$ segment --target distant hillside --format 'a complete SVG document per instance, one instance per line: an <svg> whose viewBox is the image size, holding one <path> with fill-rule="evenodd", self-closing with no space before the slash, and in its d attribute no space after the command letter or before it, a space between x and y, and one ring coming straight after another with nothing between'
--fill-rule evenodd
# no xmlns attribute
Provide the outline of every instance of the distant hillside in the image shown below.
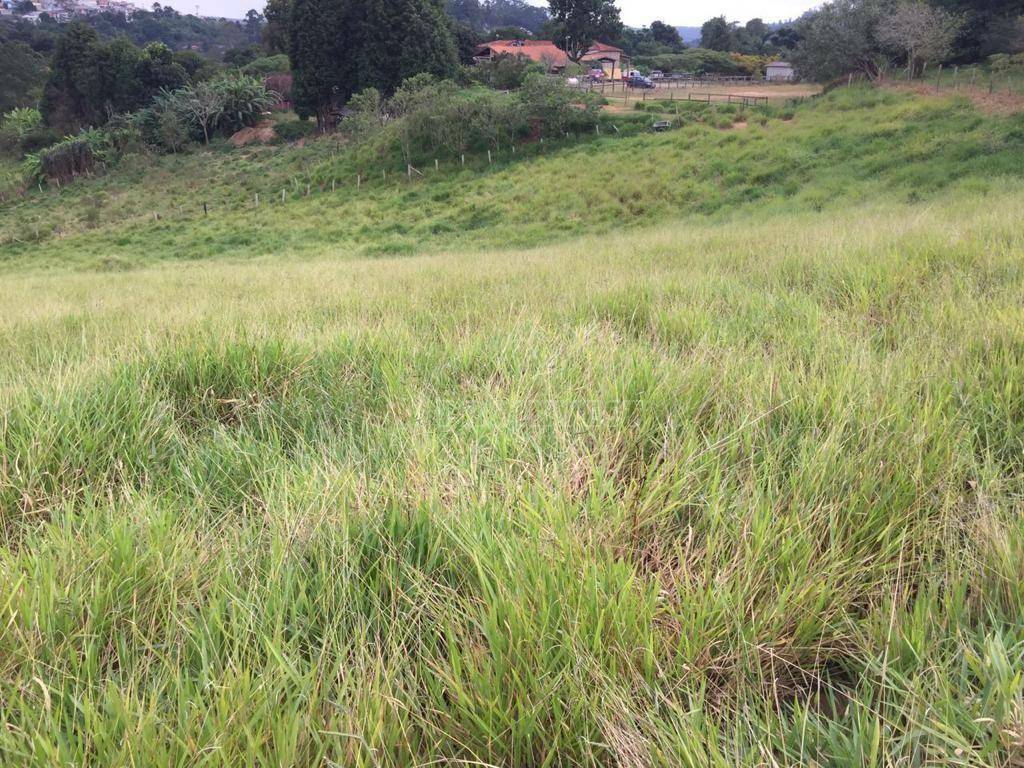
<svg viewBox="0 0 1024 768"><path fill-rule="evenodd" d="M690 45L695 45L699 43L701 38L701 27L691 26L677 26L676 28L685 44Z"/></svg>
<svg viewBox="0 0 1024 768"><path fill-rule="evenodd" d="M126 36L134 43L141 46L151 42L162 42L175 50L191 48L219 58L226 50L253 42L254 34L246 28L244 22L225 19L203 18L188 14L181 14L168 6L152 11L137 11L130 21L118 13L106 12L83 16L76 19L94 27L103 38ZM46 16L36 24L16 17L0 17L0 39L26 43L37 52L48 54L53 50L56 41L67 25Z"/></svg>
<svg viewBox="0 0 1024 768"><path fill-rule="evenodd" d="M523 0L448 0L446 6L447 13L454 19L479 31L487 31L508 27L518 27L537 34L548 19L548 14L545 8L531 5Z"/></svg>

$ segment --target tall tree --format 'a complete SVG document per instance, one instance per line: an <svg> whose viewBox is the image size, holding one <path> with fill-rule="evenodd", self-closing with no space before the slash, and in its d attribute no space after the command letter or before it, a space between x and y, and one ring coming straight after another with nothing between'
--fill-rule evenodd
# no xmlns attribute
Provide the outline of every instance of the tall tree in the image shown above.
<svg viewBox="0 0 1024 768"><path fill-rule="evenodd" d="M359 89L373 87L389 95L407 78L420 73L427 73L442 77L453 75L457 65L458 55L442 5L438 0L364 0L358 51L355 62L358 75Z"/></svg>
<svg viewBox="0 0 1024 768"><path fill-rule="evenodd" d="M22 42L0 42L0 59L4 64L3 75L0 79L0 115L18 107L34 106L38 100L47 77L47 59Z"/></svg>
<svg viewBox="0 0 1024 768"><path fill-rule="evenodd" d="M348 57L343 49L346 43L351 43L351 26L352 0L293 0L289 22L290 56L293 75L293 99L296 110L302 117L314 116L320 126L324 127L328 115L338 96L339 78L338 54ZM348 72L350 82L352 73Z"/></svg>
<svg viewBox="0 0 1024 768"><path fill-rule="evenodd" d="M245 28L251 42L256 42L260 41L261 29L264 22L264 17L254 9L249 9L244 17L245 23Z"/></svg>
<svg viewBox="0 0 1024 768"><path fill-rule="evenodd" d="M674 50L680 50L685 47L677 29L659 20L651 22L650 30L651 35L655 42L668 47Z"/></svg>
<svg viewBox="0 0 1024 768"><path fill-rule="evenodd" d="M407 77L422 73L445 77L454 74L458 64L457 50L440 0L294 0L289 26L291 62L294 79L293 100L301 114L316 117L323 127L331 110L342 105L355 93L372 86L389 96Z"/></svg>
<svg viewBox="0 0 1024 768"><path fill-rule="evenodd" d="M833 0L806 18L799 28L802 38L793 58L802 75L820 80L826 80L857 71L873 80L882 72L888 60L878 36L878 30L885 21L889 10L886 0Z"/></svg>
<svg viewBox="0 0 1024 768"><path fill-rule="evenodd" d="M956 37L961 24L961 19L936 7L931 6L920 0L911 0L899 4L890 16L879 26L879 38L882 43L889 46L906 59L908 73L915 77L925 65L944 61L951 55Z"/></svg>
<svg viewBox="0 0 1024 768"><path fill-rule="evenodd" d="M292 0L268 0L264 10L264 16L266 23L262 31L262 43L268 54L288 53L291 45L289 28L292 11Z"/></svg>
<svg viewBox="0 0 1024 768"><path fill-rule="evenodd" d="M731 51L736 49L736 25L727 21L724 15L707 20L701 27L701 47L709 50L726 51Z"/></svg>
<svg viewBox="0 0 1024 768"><path fill-rule="evenodd" d="M72 22L59 40L54 53L50 78L45 86L41 107L46 124L68 131L76 131L85 125L102 123L104 117L101 91L102 81L99 57L100 45L98 35L94 29L80 22Z"/></svg>
<svg viewBox="0 0 1024 768"><path fill-rule="evenodd" d="M549 8L551 19L550 26L557 44L565 50L570 59L576 62L589 50L595 41L602 39L617 39L622 29L622 24L619 10L612 0L549 0Z"/></svg>

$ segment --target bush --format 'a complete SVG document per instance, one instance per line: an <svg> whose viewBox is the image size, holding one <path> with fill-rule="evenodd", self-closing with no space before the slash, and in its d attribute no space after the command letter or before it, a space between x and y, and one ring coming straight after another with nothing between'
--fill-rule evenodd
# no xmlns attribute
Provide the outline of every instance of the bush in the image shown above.
<svg viewBox="0 0 1024 768"><path fill-rule="evenodd" d="M38 110L31 108L18 108L9 112L0 119L0 148L12 149L20 144L26 136L42 127L42 116Z"/></svg>
<svg viewBox="0 0 1024 768"><path fill-rule="evenodd" d="M279 122L275 126L275 132L278 138L283 141L288 142L296 141L309 136L317 131L315 123L296 119Z"/></svg>
<svg viewBox="0 0 1024 768"><path fill-rule="evenodd" d="M209 143L211 137L218 134L229 135L258 121L263 113L276 101L276 95L268 91L260 81L253 77L227 75L214 80L191 85L172 91L163 91L154 100L151 106L135 114L134 123L147 145L166 151L176 152L189 141Z"/></svg>
<svg viewBox="0 0 1024 768"><path fill-rule="evenodd" d="M290 72L290 61L287 55L283 54L276 54L278 55L258 58L241 68L242 73L249 76L258 77L264 77L272 74L285 73Z"/></svg>
<svg viewBox="0 0 1024 768"><path fill-rule="evenodd" d="M540 64L522 56L501 55L472 67L468 73L471 81L497 90L515 90L521 88L529 76L545 73L545 68Z"/></svg>
<svg viewBox="0 0 1024 768"><path fill-rule="evenodd" d="M660 70L667 73L674 72L688 72L697 75L711 74L732 75L746 74L747 72L743 65L728 53L700 48L694 48L675 54L670 54L648 57L638 57L635 61L635 65Z"/></svg>
<svg viewBox="0 0 1024 768"><path fill-rule="evenodd" d="M26 158L24 167L29 180L34 182L49 181L68 182L79 176L93 173L99 164L107 159L111 150L111 138L107 132L99 129L91 129L82 132L76 136L66 138L56 144Z"/></svg>
<svg viewBox="0 0 1024 768"><path fill-rule="evenodd" d="M54 128L44 126L40 126L28 132L21 140L19 144L19 148L22 154L26 155L37 152L58 142L62 139L62 135L60 131Z"/></svg>

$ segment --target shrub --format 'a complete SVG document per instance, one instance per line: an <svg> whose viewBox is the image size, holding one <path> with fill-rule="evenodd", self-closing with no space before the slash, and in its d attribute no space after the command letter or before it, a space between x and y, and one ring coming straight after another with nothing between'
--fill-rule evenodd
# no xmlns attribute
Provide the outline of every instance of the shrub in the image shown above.
<svg viewBox="0 0 1024 768"><path fill-rule="evenodd" d="M262 114L275 102L277 96L268 91L260 81L253 77L228 75L214 80L194 84L172 91L163 91L154 100L151 106L137 113L134 122L145 142L151 146L172 152L177 151L189 141L209 143L210 138L218 133L228 135L257 122Z"/></svg>
<svg viewBox="0 0 1024 768"><path fill-rule="evenodd" d="M107 159L111 146L109 133L99 129L88 129L75 136L68 137L56 144L26 158L24 168L30 181L49 181L68 182L81 175L93 173L99 164Z"/></svg>
<svg viewBox="0 0 1024 768"><path fill-rule="evenodd" d="M544 66L523 56L502 55L472 67L468 73L471 81L498 90L516 90L523 86L529 76L546 73Z"/></svg>
<svg viewBox="0 0 1024 768"><path fill-rule="evenodd" d="M290 72L290 60L286 54L278 54L276 55L258 58L241 68L241 72L246 75L256 77L263 77L274 74Z"/></svg>
<svg viewBox="0 0 1024 768"><path fill-rule="evenodd" d="M212 85L219 98L221 110L219 119L215 121L216 129L227 136L243 128L255 124L276 100L276 96L268 92L260 79L244 75L235 77L229 76L213 81Z"/></svg>
<svg viewBox="0 0 1024 768"><path fill-rule="evenodd" d="M274 126L277 137L281 140L287 142L297 141L310 135L316 131L316 126L313 122L295 119L279 122Z"/></svg>
<svg viewBox="0 0 1024 768"><path fill-rule="evenodd" d="M4 115L0 121L0 143L8 147L16 146L30 133L42 127L42 117L40 112L33 108L17 108Z"/></svg>
<svg viewBox="0 0 1024 768"><path fill-rule="evenodd" d="M62 136L59 130L44 126L40 126L25 134L20 141L19 146L21 154L28 155L50 146L60 141Z"/></svg>

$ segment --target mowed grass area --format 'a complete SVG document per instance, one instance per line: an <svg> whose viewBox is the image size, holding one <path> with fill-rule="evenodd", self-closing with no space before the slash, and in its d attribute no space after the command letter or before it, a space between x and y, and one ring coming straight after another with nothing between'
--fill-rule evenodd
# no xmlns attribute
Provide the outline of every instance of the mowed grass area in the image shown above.
<svg viewBox="0 0 1024 768"><path fill-rule="evenodd" d="M352 257L535 246L585 235L646 227L666 219L695 218L698 223L802 211L833 212L877 198L897 203L926 201L952 185L973 185L979 195L1001 179L1019 177L1024 147L1024 115L985 116L964 99L926 99L892 91L846 88L793 109L747 110L691 103L681 115L685 127L665 134L617 135L607 125L603 134L574 140L503 148L488 167L486 155L470 155L466 167L438 150L441 171L434 173L432 158L416 160L426 177L407 182L405 167L397 156L358 161L335 140L316 141L306 146L204 152L180 157L129 159L110 175L0 205L0 268L53 267L118 270L154 262L227 258L239 260L317 257L326 247ZM661 116L634 114L646 126ZM736 120L746 121L745 129L731 129ZM355 190L357 173L364 182Z"/></svg>
<svg viewBox="0 0 1024 768"><path fill-rule="evenodd" d="M350 162L344 148L317 141L305 148L167 159L1 207L0 227L29 227L42 210L64 218L66 234L6 248L0 301L0 764L136 766L804 766L1013 766L1024 760L1024 197L1022 118L977 115L969 105L852 88L742 132L698 124L665 136L606 139L462 176L364 189L365 199L321 192L268 209L262 224L244 210L202 220L131 221L130 211L173 199L190 185L277 182L299 169L322 182ZM431 232L446 214L463 216L472 204L488 214L477 227ZM557 174L562 194L575 183L588 204L554 208ZM758 173L729 182L736 156ZM638 207L634 216L615 218L620 193ZM384 232L410 210L405 232ZM612 172L615 186L587 185Z"/></svg>

